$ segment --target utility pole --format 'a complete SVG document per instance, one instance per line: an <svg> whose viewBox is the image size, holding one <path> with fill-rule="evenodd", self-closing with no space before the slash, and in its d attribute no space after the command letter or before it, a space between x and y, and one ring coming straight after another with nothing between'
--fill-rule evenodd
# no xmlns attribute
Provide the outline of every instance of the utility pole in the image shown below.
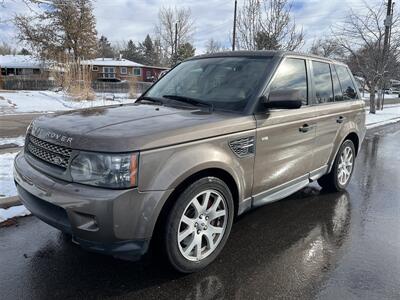
<svg viewBox="0 0 400 300"><path fill-rule="evenodd" d="M386 55L388 50L389 44L390 33L392 24L392 11L393 13L392 6L392 0L388 0L387 9L387 14L386 18L384 22L385 28L384 42L383 53L384 59Z"/></svg>
<svg viewBox="0 0 400 300"><path fill-rule="evenodd" d="M233 34L232 47L232 51L235 51L236 35L236 26L237 10L237 0L235 0L234 7L234 15L233 30Z"/></svg>
<svg viewBox="0 0 400 300"><path fill-rule="evenodd" d="M178 24L179 23L175 22L175 39L174 44L175 48L174 53L175 51L175 58L174 60L176 65L178 58L178 44L177 46L178 38Z"/></svg>
<svg viewBox="0 0 400 300"><path fill-rule="evenodd" d="M389 55L390 39L392 23L392 17L393 13L392 0L388 0L387 7L387 14L386 18L384 22L385 28L384 40L382 60L383 66L385 70L388 63ZM378 109L383 109L384 98L378 96L378 99L381 98L381 103L378 104ZM382 78L383 82L383 87L384 89L386 84L385 81L385 77L383 74ZM382 90L381 93L383 92Z"/></svg>

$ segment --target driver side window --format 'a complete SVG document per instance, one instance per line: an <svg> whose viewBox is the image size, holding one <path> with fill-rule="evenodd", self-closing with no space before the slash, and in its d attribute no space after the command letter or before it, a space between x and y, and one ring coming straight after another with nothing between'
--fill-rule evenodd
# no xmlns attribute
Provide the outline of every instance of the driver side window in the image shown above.
<svg viewBox="0 0 400 300"><path fill-rule="evenodd" d="M286 58L281 64L278 69L275 77L270 87L270 92L275 91L295 90L299 92L303 105L308 105L308 98L307 75L306 62L304 59L290 58Z"/></svg>

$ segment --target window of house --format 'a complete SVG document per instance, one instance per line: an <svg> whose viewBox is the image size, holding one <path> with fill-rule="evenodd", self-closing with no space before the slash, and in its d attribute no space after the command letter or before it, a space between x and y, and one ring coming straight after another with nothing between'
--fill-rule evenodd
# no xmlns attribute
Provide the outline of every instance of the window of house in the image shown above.
<svg viewBox="0 0 400 300"><path fill-rule="evenodd" d="M98 71L98 66L92 66L92 71Z"/></svg>
<svg viewBox="0 0 400 300"><path fill-rule="evenodd" d="M6 69L5 68L1 68L1 75L5 76L6 74Z"/></svg>
<svg viewBox="0 0 400 300"><path fill-rule="evenodd" d="M334 101L333 90L331 75L330 67L328 63L312 61L312 67L313 79L315 94L316 103L321 103L332 102Z"/></svg>
<svg viewBox="0 0 400 300"><path fill-rule="evenodd" d="M134 68L133 71L133 75L136 76L141 76L141 69L139 68Z"/></svg>
<svg viewBox="0 0 400 300"><path fill-rule="evenodd" d="M348 68L345 66L340 65L336 65L336 69L339 79L343 94L343 100L346 100L357 99L357 93L356 88L352 79L349 72Z"/></svg>
<svg viewBox="0 0 400 300"><path fill-rule="evenodd" d="M41 69L34 69L33 68L32 73L37 75L41 73L40 70Z"/></svg>
<svg viewBox="0 0 400 300"><path fill-rule="evenodd" d="M151 71L147 70L149 71L146 71L146 78L151 78L152 76Z"/></svg>
<svg viewBox="0 0 400 300"><path fill-rule="evenodd" d="M287 58L282 62L272 83L270 87L270 91L276 91L297 90L300 94L303 105L307 105L308 101L307 73L306 68L306 63L304 59L291 58Z"/></svg>
<svg viewBox="0 0 400 300"><path fill-rule="evenodd" d="M126 75L128 72L127 67L120 67L120 72L122 75Z"/></svg>
<svg viewBox="0 0 400 300"><path fill-rule="evenodd" d="M112 78L111 79L115 78L115 67L103 67L103 78L108 78L108 79Z"/></svg>

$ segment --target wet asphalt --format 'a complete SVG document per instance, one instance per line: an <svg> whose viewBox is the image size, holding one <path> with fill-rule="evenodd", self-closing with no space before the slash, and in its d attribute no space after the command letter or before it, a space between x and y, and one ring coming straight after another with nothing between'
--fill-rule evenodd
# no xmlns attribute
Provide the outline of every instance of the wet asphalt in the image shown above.
<svg viewBox="0 0 400 300"><path fill-rule="evenodd" d="M196 274L182 275L170 270L155 253L151 253L139 262L128 262L97 254L85 252L71 242L68 237L33 217L20 218L17 226L0 228L0 299L54 299L77 298L174 299L400 299L400 124L367 135L357 160L356 168L350 185L345 193L326 193L315 183L286 199L263 207L248 213L236 220L230 238L218 259L206 269Z"/></svg>

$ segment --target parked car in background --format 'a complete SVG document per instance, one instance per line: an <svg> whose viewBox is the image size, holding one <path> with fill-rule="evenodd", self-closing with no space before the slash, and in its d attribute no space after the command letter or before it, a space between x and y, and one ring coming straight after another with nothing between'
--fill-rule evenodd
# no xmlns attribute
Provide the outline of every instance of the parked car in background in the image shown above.
<svg viewBox="0 0 400 300"><path fill-rule="evenodd" d="M39 117L29 126L24 150L16 157L14 173L17 187L21 200L36 216L53 226L72 235L72 239L86 249L109 254L122 258L135 259L146 253L152 240L156 239L173 267L182 272L193 272L202 269L216 259L228 239L234 218L252 209L286 197L316 180L326 190L342 191L347 187L353 172L355 161L365 134L365 103L361 99L351 72L346 65L326 58L279 51L239 51L198 56L181 63L167 73L141 96L135 103L82 110Z"/></svg>
<svg viewBox="0 0 400 300"><path fill-rule="evenodd" d="M169 68L168 70L164 70L159 73L158 79L159 79L169 72Z"/></svg>

